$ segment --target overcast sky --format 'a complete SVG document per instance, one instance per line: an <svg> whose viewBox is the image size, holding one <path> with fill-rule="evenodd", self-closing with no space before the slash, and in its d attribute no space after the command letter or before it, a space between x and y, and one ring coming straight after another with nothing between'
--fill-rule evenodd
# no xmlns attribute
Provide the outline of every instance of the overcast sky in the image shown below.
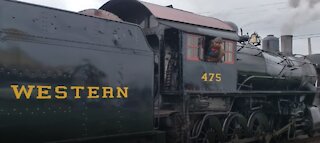
<svg viewBox="0 0 320 143"><path fill-rule="evenodd" d="M313 53L320 53L320 0L142 0L145 1L165 6L168 5L173 5L174 8L182 9L203 15L218 18L224 21L231 21L235 23L244 30L245 33L251 33L256 32L263 37L269 34L273 34L278 37L282 34L294 34L294 53L307 54L308 45L307 41L307 37L312 37L312 47ZM22 1L43 5L77 12L86 9L93 8L97 9L109 0L19 0Z"/></svg>

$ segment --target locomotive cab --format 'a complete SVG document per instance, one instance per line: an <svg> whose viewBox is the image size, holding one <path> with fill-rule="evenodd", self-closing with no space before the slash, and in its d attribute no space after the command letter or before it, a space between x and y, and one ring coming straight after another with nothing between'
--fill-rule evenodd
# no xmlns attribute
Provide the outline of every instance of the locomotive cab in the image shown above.
<svg viewBox="0 0 320 143"><path fill-rule="evenodd" d="M120 18L125 21L136 23L142 27L145 33L150 45L154 50L156 56L155 64L157 68L155 68L155 77L159 84L160 93L178 93L181 95L188 92L200 94L210 92L214 93L230 91L231 92L236 90L237 78L237 70L234 65L236 58L235 52L236 42L238 38L236 31L227 23L214 18L199 16L195 14L170 7L164 7L145 2L133 1L118 1L114 0L107 3L100 8L116 15ZM212 40L218 37L223 38L222 46L222 50L226 54L217 61L208 61L208 54ZM126 14L131 11L130 15Z"/></svg>
<svg viewBox="0 0 320 143"><path fill-rule="evenodd" d="M210 60L210 56L209 54L212 41L218 36L205 36L197 34L193 34L185 32L183 36L184 43L183 48L184 52L184 63L183 67L184 75L184 87L187 92L197 92L202 93L213 92L217 93L223 91L223 92L234 91L236 87L237 72L235 66L234 67L236 57L235 52L235 48L236 42L228 39L223 39L221 45L221 51L224 55L216 58L220 58L217 60ZM228 77L225 76L228 75Z"/></svg>

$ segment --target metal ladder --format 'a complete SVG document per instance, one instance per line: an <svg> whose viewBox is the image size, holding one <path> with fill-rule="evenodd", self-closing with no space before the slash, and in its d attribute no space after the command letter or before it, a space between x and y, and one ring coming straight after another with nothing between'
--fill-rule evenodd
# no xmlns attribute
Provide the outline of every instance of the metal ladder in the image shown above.
<svg viewBox="0 0 320 143"><path fill-rule="evenodd" d="M171 57L170 60L169 60L165 76L165 88L168 89L172 86L172 70L174 63L174 59L173 61Z"/></svg>

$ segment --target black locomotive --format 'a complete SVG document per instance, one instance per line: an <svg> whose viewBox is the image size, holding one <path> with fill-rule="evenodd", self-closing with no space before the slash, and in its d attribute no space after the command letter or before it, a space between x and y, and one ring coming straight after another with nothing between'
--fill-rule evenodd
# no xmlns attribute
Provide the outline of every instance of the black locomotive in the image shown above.
<svg viewBox="0 0 320 143"><path fill-rule="evenodd" d="M293 139L301 134L313 135L320 127L320 114L318 106L319 55L294 57L290 52L280 53L276 41L266 40L267 48L260 49L244 36L239 36L234 24L176 9L132 0L110 0L98 10L85 11L76 13L13 1L1 0L0 6L0 142L133 142L186 143L241 142L253 142L260 141L271 142L284 139ZM208 54L212 40L218 37L222 38L224 56L216 61L210 61ZM284 48L291 43L284 41ZM255 39L254 34L251 39Z"/></svg>

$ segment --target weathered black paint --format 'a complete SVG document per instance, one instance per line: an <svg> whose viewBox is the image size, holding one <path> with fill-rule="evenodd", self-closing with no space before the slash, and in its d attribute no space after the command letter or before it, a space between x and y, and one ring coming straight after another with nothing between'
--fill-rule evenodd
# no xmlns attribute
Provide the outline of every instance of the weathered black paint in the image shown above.
<svg viewBox="0 0 320 143"><path fill-rule="evenodd" d="M282 91L288 90L292 91L313 90L306 86L310 85L314 86L316 79L317 75L314 67L307 59L289 56L282 56L276 53L265 52L253 46L247 45L243 47L238 47L237 55L238 55L237 69L239 72L239 90L249 90Z"/></svg>
<svg viewBox="0 0 320 143"><path fill-rule="evenodd" d="M312 105L314 91L292 90L304 81L312 83L307 73L313 70L308 64L300 69L296 69L283 75L290 77L282 82L269 82L264 79L254 80L249 83L255 87L250 90L244 90L238 86L246 76L275 76L279 69L279 65L268 65L268 60L277 61L280 56L272 56L260 50L253 50L251 46L247 52L239 51L236 56L238 60L231 64L186 60L185 32L211 37L217 36L230 40L238 40L238 35L233 31L227 31L192 25L183 24L179 22L159 20L152 16L149 10L137 1L126 1L114 0L105 4L101 9L108 9L126 21L140 24L151 43L154 53L149 49L141 29L135 25L94 18L89 16L16 2L0 1L0 141L4 142L8 139L12 141L49 141L67 139L71 142L85 138L94 142L101 137L109 136L104 142L113 142L115 138L121 139L116 142L131 142L132 136L143 138L153 133L153 118L158 122L159 129L166 131L167 136L173 140L189 141L191 137L186 136L198 121L206 121L202 117L218 115L221 121L227 120L228 116L234 113L241 113L248 117L252 111L258 109L273 117L294 114L293 110L304 112L306 106ZM73 85L92 86L129 86L129 99L88 99L84 98L77 100L70 98L66 100L54 100L41 101L33 99L29 100L16 100L10 88L10 84L31 85L62 85L69 86ZM201 79L202 73L218 73L222 75L221 82L206 82ZM159 83L156 98L159 104L153 114L153 91L154 83ZM166 82L164 76L168 74L173 75L169 82L170 88L162 88ZM175 69L168 70L168 63L172 60ZM160 137L155 141L164 142L164 138ZM252 104L264 108L257 108L253 109ZM287 85L293 86L284 91ZM286 104L280 104L284 98ZM155 63L153 55L157 55ZM156 78L158 82L154 82L152 78ZM302 105L296 107L291 105ZM14 8L15 12L11 13Z"/></svg>
<svg viewBox="0 0 320 143"><path fill-rule="evenodd" d="M146 41L141 29L135 25L100 19L75 13L43 7L23 3L1 0L0 5L0 142L4 142L9 139L13 141L48 141L99 136L145 132L153 131L153 67L154 61L153 54ZM32 100L16 100L10 86L11 84L28 85L47 85L54 86L59 85L70 86L74 85L93 86L129 87L128 99L88 99L84 98L77 100L72 98L73 92L69 92L70 98L63 100L34 100L37 93L33 93Z"/></svg>

